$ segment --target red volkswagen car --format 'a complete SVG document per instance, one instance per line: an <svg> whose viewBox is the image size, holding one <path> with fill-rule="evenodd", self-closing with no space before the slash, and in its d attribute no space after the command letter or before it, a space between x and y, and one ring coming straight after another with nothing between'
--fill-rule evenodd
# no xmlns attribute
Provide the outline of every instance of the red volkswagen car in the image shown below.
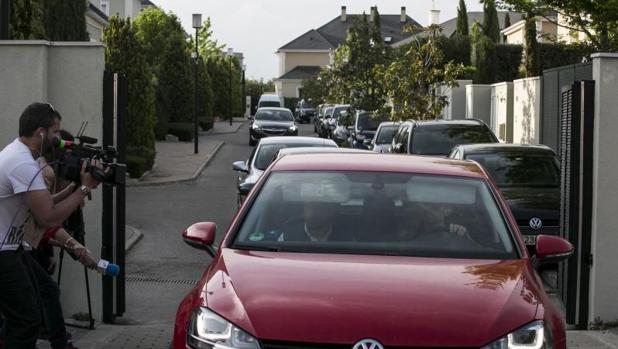
<svg viewBox="0 0 618 349"><path fill-rule="evenodd" d="M215 257L199 283L179 305L173 339L173 348L236 348L240 349L327 348L366 349L411 348L480 348L484 349L533 348L566 348L564 323L545 293L535 269L540 264L562 260L572 254L572 245L556 236L539 236L535 257L529 255L509 208L485 171L474 162L408 156L363 154L303 154L284 156L273 163L253 189L218 248L213 248L216 226L212 223L197 223L182 233L187 243L210 252Z"/></svg>

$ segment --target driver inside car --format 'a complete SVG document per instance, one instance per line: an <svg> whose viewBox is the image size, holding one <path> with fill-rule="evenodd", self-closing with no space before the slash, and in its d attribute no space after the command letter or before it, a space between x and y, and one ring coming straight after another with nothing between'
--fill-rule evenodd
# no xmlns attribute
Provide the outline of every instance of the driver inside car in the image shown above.
<svg viewBox="0 0 618 349"><path fill-rule="evenodd" d="M303 205L303 216L290 220L282 227L282 231L277 240L280 241L292 241L299 242L308 241L315 242L338 241L342 242L354 240L353 236L346 231L345 228L338 224L337 215L338 204L334 203L320 202L305 202Z"/></svg>

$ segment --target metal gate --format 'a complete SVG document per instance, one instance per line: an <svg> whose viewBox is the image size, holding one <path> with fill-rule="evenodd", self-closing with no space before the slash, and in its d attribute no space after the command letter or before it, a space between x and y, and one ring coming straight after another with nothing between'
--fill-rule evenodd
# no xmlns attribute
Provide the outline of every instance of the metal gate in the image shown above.
<svg viewBox="0 0 618 349"><path fill-rule="evenodd" d="M561 187L561 234L572 243L575 249L574 255L565 263L561 265L558 278L560 294L566 309L566 322L581 328L586 328L588 324L589 294L589 285L590 269L593 259L591 253L592 197L592 184L594 109L594 81L578 81L573 83L570 89L562 93L561 104L560 133Z"/></svg>
<svg viewBox="0 0 618 349"><path fill-rule="evenodd" d="M570 88L575 81L592 80L592 63L579 64L566 66L543 71L543 89L542 114L540 138L540 143L544 144L559 152L560 122L562 107L562 93Z"/></svg>
<svg viewBox="0 0 618 349"><path fill-rule="evenodd" d="M103 322L108 323L113 323L116 316L122 316L125 311L125 217L125 187L103 184L103 205L102 226L103 230L101 258L119 265L120 273L117 277L103 276ZM126 78L120 74L105 72L103 84L103 146L115 146L119 154L118 159L119 163L126 163L126 128L128 89Z"/></svg>

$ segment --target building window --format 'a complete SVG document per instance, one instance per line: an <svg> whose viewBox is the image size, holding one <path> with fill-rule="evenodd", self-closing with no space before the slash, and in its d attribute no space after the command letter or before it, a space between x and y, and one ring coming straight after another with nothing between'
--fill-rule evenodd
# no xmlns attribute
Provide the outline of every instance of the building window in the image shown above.
<svg viewBox="0 0 618 349"><path fill-rule="evenodd" d="M109 16L109 1L107 0L101 0L100 5L101 10L108 16Z"/></svg>

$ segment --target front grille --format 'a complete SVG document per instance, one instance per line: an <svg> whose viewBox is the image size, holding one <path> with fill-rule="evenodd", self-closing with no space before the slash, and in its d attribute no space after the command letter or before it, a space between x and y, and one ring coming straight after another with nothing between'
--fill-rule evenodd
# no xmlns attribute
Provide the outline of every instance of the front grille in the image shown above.
<svg viewBox="0 0 618 349"><path fill-rule="evenodd" d="M271 134L281 134L286 132L286 129L272 128L265 128L264 127L263 132Z"/></svg>
<svg viewBox="0 0 618 349"><path fill-rule="evenodd" d="M558 227L559 225L559 220L544 220L542 221L543 227ZM529 227L530 221L530 219L519 219L518 218L517 223L520 227Z"/></svg>
<svg viewBox="0 0 618 349"><path fill-rule="evenodd" d="M263 349L352 349L354 346L354 344L332 344L310 343L285 342L271 341L262 341L261 344ZM437 347L401 347L385 346L385 349L441 349ZM473 348L455 347L449 347L449 349L471 349Z"/></svg>

